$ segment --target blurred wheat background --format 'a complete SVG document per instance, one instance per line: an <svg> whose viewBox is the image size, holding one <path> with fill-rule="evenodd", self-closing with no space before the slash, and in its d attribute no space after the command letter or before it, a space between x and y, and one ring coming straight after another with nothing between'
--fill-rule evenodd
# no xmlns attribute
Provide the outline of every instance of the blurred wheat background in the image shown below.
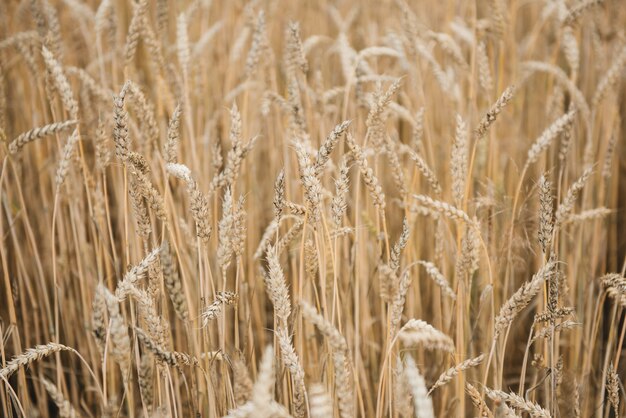
<svg viewBox="0 0 626 418"><path fill-rule="evenodd" d="M0 266L0 415L4 417L481 417L625 417L623 345L626 334L626 247L623 206L626 199L622 116L625 112L626 8L621 0L330 1L242 0L7 0L0 2Z"/></svg>

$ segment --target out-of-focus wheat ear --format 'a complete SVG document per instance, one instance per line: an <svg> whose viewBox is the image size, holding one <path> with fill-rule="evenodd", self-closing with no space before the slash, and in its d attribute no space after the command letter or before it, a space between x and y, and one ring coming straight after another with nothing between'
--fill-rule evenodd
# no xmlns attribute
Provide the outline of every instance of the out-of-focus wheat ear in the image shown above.
<svg viewBox="0 0 626 418"><path fill-rule="evenodd" d="M564 222L573 209L578 196L593 172L593 167L587 167L580 177L570 186L564 199L559 205L555 214L555 223L557 227Z"/></svg>
<svg viewBox="0 0 626 418"><path fill-rule="evenodd" d="M324 167L329 159L332 152L339 140L350 125L352 121L348 120L336 126L333 130L327 137L320 147L318 151L317 156L315 163L315 172L318 177L323 173Z"/></svg>
<svg viewBox="0 0 626 418"><path fill-rule="evenodd" d="M535 274L531 280L525 283L504 303L495 319L495 327L494 338L498 338L501 333L509 327L517 315L527 306L542 287L541 285L553 275L555 274L555 263L551 261L546 264Z"/></svg>
<svg viewBox="0 0 626 418"><path fill-rule="evenodd" d="M52 53L44 45L42 48L42 53L46 67L51 74L55 86L61 97L62 102L65 109L68 113L71 119L78 119L78 104L74 97L69 83L63 71L61 64L57 61Z"/></svg>
<svg viewBox="0 0 626 418"><path fill-rule="evenodd" d="M261 10L258 15L253 33L252 43L246 60L245 73L246 77L250 77L255 73L264 54L269 49L265 24L265 14L263 10Z"/></svg>
<svg viewBox="0 0 626 418"><path fill-rule="evenodd" d="M237 406L241 406L247 402L251 397L252 393L253 383L246 365L242 354L238 353L232 360L231 364L233 372L233 390L235 398L235 403Z"/></svg>
<svg viewBox="0 0 626 418"><path fill-rule="evenodd" d="M350 369L348 347L347 343L344 337L334 326L318 313L316 309L304 301L301 301L301 308L303 316L310 321L327 337L330 344L333 349L333 361L335 369L335 382L336 390L339 401L340 416L344 418L354 417L354 397L353 378Z"/></svg>
<svg viewBox="0 0 626 418"><path fill-rule="evenodd" d="M185 353L173 351L169 351L160 345L155 341L144 331L138 327L134 327L135 334L140 342L152 353L159 362L171 366L192 365L198 364L198 359Z"/></svg>
<svg viewBox="0 0 626 418"><path fill-rule="evenodd" d="M346 141L357 164L362 174L364 183L365 183L374 204L380 211L384 211L386 204L385 199L385 195L383 192L378 179L374 174L373 170L369 167L364 154L360 146L359 147L350 133L347 134Z"/></svg>
<svg viewBox="0 0 626 418"><path fill-rule="evenodd" d="M467 382L466 381L465 391L470 398L472 403L476 409L481 411L481 418L493 418L493 414L484 401L482 396L478 390L474 386Z"/></svg>
<svg viewBox="0 0 626 418"><path fill-rule="evenodd" d="M289 292L282 268L280 264L279 257L275 247L269 247L266 253L268 268L268 273L265 282L267 293L274 306L274 310L282 326L286 326L291 312L291 302Z"/></svg>
<svg viewBox="0 0 626 418"><path fill-rule="evenodd" d="M294 387L293 404L293 409L295 418L304 418L306 413L305 390L305 374L302 365L293 345L291 336L286 328L280 327L277 332L277 337L279 345L282 362L289 371L293 380Z"/></svg>
<svg viewBox="0 0 626 418"><path fill-rule="evenodd" d="M529 74L536 71L549 73L554 77L556 82L566 89L570 93L571 99L575 106L581 113L583 121L589 121L591 116L591 112L584 95L578 88L575 83L571 81L568 75L559 67L545 62L537 61L527 61L521 64L521 69L527 71Z"/></svg>
<svg viewBox="0 0 626 418"><path fill-rule="evenodd" d="M456 132L452 150L450 164L451 168L452 188L452 195L456 206L461 207L464 201L466 181L468 173L469 149L469 145L466 125L461 115L457 114L456 123Z"/></svg>
<svg viewBox="0 0 626 418"><path fill-rule="evenodd" d="M597 6L604 2L602 0L584 0L575 5L569 10L567 14L563 19L563 25L571 25L575 23L585 12L595 6Z"/></svg>
<svg viewBox="0 0 626 418"><path fill-rule="evenodd" d="M160 259L163 275L164 283L177 315L181 320L186 322L189 318L189 311L186 298L182 286L175 258L174 257L170 250L168 241L164 240L160 250Z"/></svg>
<svg viewBox="0 0 626 418"><path fill-rule="evenodd" d="M104 286L101 282L96 287L92 304L92 312L91 321L92 331L96 340L97 345L101 355L105 352L104 351L106 340L106 330L107 326L106 317L107 307L105 297Z"/></svg>
<svg viewBox="0 0 626 418"><path fill-rule="evenodd" d="M570 111L553 122L537 139L528 151L527 160L524 167L527 168L532 164L538 160L542 152L547 149L557 136L569 125L573 123L576 113L576 109L571 109Z"/></svg>
<svg viewBox="0 0 626 418"><path fill-rule="evenodd" d="M424 378L419 371L412 357L408 353L405 358L404 371L405 380L411 391L415 416L421 418L435 418L431 397L428 394Z"/></svg>
<svg viewBox="0 0 626 418"><path fill-rule="evenodd" d="M310 386L308 391L309 397L310 414L311 418L327 418L333 416L333 406L331 398L322 384L317 383Z"/></svg>
<svg viewBox="0 0 626 418"><path fill-rule="evenodd" d="M619 81L623 68L626 64L626 46L625 44L615 57L611 66L599 82L597 86L591 103L593 109L596 109L609 90Z"/></svg>
<svg viewBox="0 0 626 418"><path fill-rule="evenodd" d="M130 24L128 29L124 51L124 67L127 72L130 68L134 59L141 34L141 27L144 23L144 16L147 12L148 0L141 0L133 4L133 13Z"/></svg>
<svg viewBox="0 0 626 418"><path fill-rule="evenodd" d="M393 372L393 404L400 417L406 418L414 416L412 397L410 386L406 383L405 379L404 368L402 360L398 357L395 362L396 363L396 367Z"/></svg>
<svg viewBox="0 0 626 418"><path fill-rule="evenodd" d="M292 22L294 21L288 23L287 34L287 40L285 52L285 62L287 67L287 71L293 73L298 69L303 73L306 73L308 69L308 64L303 50L301 37L300 34L300 26L298 22Z"/></svg>
<svg viewBox="0 0 626 418"><path fill-rule="evenodd" d="M271 403L273 400L273 395L275 383L274 362L274 351L272 347L268 345L263 352L258 371L257 380L254 384L252 390L251 399L253 404L260 407L261 405Z"/></svg>
<svg viewBox="0 0 626 418"><path fill-rule="evenodd" d="M493 79L490 68L489 57L487 53L487 49L485 41L480 41L476 48L476 59L478 67L478 77L479 83L481 87L486 93L489 97L492 93L494 88L493 83Z"/></svg>
<svg viewBox="0 0 626 418"><path fill-rule="evenodd" d="M41 382L58 409L57 413L59 417L64 418L77 418L80 416L71 404L64 396L62 392L58 390L56 385L44 378L41 378Z"/></svg>
<svg viewBox="0 0 626 418"><path fill-rule="evenodd" d="M224 273L227 270L230 264L234 252L236 236L235 235L235 217L236 211L231 189L229 188L225 190L222 208L222 217L219 222L218 227L219 234L217 256L218 263Z"/></svg>
<svg viewBox="0 0 626 418"><path fill-rule="evenodd" d="M68 139L63 149L57 170L55 178L55 182L57 190L59 190L63 184L68 172L70 165L75 149L76 145L80 139L80 135L78 129L75 129Z"/></svg>
<svg viewBox="0 0 626 418"><path fill-rule="evenodd" d="M142 355L138 370L138 383L143 403L149 411L151 410L153 403L153 382L154 368L152 355L146 352Z"/></svg>
<svg viewBox="0 0 626 418"><path fill-rule="evenodd" d="M574 30L571 26L564 26L562 34L562 48L573 78L575 79L579 69L580 55L578 44Z"/></svg>
<svg viewBox="0 0 626 418"><path fill-rule="evenodd" d="M110 330L109 330L111 346L110 352L113 359L117 362L120 367L125 386L127 386L130 378L130 366L131 344L127 325L120 311L118 298L105 287L101 287L104 296L109 316Z"/></svg>
<svg viewBox="0 0 626 418"><path fill-rule="evenodd" d="M402 82L402 78L400 78L395 80L385 92L380 91L376 93L372 101L366 122L367 129L366 138L372 142L375 148L383 142L384 138L384 126L387 116L387 110L392 99L396 92L400 89Z"/></svg>
<svg viewBox="0 0 626 418"><path fill-rule="evenodd" d="M592 220L605 218L615 212L605 207L600 207L594 209L586 210L576 214L572 214L566 217L562 222L562 224L573 223L579 223Z"/></svg>
<svg viewBox="0 0 626 418"><path fill-rule="evenodd" d="M428 196L422 195L412 195L418 202L421 205L452 220L460 220L464 221L468 225L475 226L475 222L471 219L467 213L456 207L445 202L433 199Z"/></svg>
<svg viewBox="0 0 626 418"><path fill-rule="evenodd" d="M160 136L159 131L158 124L156 120L154 105L148 99L138 84L129 80L126 83L128 93L133 102L135 110L142 127L142 131L145 130L147 142L142 144L143 148L147 148L158 142L159 136Z"/></svg>
<svg viewBox="0 0 626 418"><path fill-rule="evenodd" d="M61 132L77 124L77 120L69 120L61 122L57 122L40 127L35 128L21 134L9 143L9 150L11 154L16 154L27 144L38 139Z"/></svg>
<svg viewBox="0 0 626 418"><path fill-rule="evenodd" d="M425 108L421 107L416 113L414 119L416 124L413 126L411 138L413 148L415 152L420 153L423 151L424 127L424 122Z"/></svg>
<svg viewBox="0 0 626 418"><path fill-rule="evenodd" d="M553 206L552 183L543 174L538 182L539 194L539 201L540 205L539 210L539 218L538 239L541 245L543 253L547 254L551 244L554 223L553 216Z"/></svg>
<svg viewBox="0 0 626 418"><path fill-rule="evenodd" d="M453 290L448 283L448 281L445 277L439 270L434 263L427 261L423 261L421 260L416 262L423 266L431 279L439 286L443 294L449 297L453 300L456 300L456 294Z"/></svg>
<svg viewBox="0 0 626 418"><path fill-rule="evenodd" d="M409 319L399 331L398 335L401 342L407 347L414 347L421 346L430 350L440 350L453 354L455 351L455 346L453 340L448 336L421 319Z"/></svg>
<svg viewBox="0 0 626 418"><path fill-rule="evenodd" d="M0 378L7 379L21 368L29 365L32 363L50 355L56 353L63 351L70 351L74 353L78 353L74 349L64 345L50 342L50 343L43 345L38 345L33 348L29 348L22 353L14 356L10 361L6 362L5 367L0 369Z"/></svg>
<svg viewBox="0 0 626 418"><path fill-rule="evenodd" d="M408 193L405 182L403 169L394 143L389 136L385 136L385 138L383 141L383 149L389 160L389 165L391 173L391 176L395 184L402 199L406 199Z"/></svg>
<svg viewBox="0 0 626 418"><path fill-rule="evenodd" d="M490 127L495 121L498 115L507 104L512 100L515 90L515 86L508 86L503 92L499 98L492 106L480 121L478 127L474 131L474 136L476 140L478 140L484 137Z"/></svg>
<svg viewBox="0 0 626 418"><path fill-rule="evenodd" d="M337 179L335 179L335 188L336 190L331 203L331 217L336 230L337 230L341 227L343 219L347 209L347 203L346 199L349 185L349 168L346 155L341 160L339 167L339 175Z"/></svg>
<svg viewBox="0 0 626 418"><path fill-rule="evenodd" d="M402 313L404 308L406 295L412 278L407 269L402 275L398 283L396 292L393 296L391 307L390 329L389 332L390 336L395 336L396 330L397 330L402 318ZM391 277L395 278L395 274Z"/></svg>
<svg viewBox="0 0 626 418"><path fill-rule="evenodd" d="M603 160L601 173L603 178L607 179L611 176L612 170L612 162L618 140L620 136L620 130L621 118L617 117L617 118L613 132L611 135L607 144L606 151Z"/></svg>
<svg viewBox="0 0 626 418"><path fill-rule="evenodd" d="M186 78L189 72L190 55L191 55L188 36L187 27L187 15L184 11L178 15L176 30L176 44L179 64L181 69L183 73L183 77Z"/></svg>
<svg viewBox="0 0 626 418"><path fill-rule="evenodd" d="M433 191L437 196L441 196L442 192L442 189L438 180L435 173L431 170L427 163L415 152L409 150L409 156L414 162L416 167L427 181Z"/></svg>
<svg viewBox="0 0 626 418"><path fill-rule="evenodd" d="M279 255L285 250L288 246L301 232L304 225L304 219L297 219L296 221L284 235L280 239L275 245L276 251Z"/></svg>
<svg viewBox="0 0 626 418"><path fill-rule="evenodd" d="M315 173L315 169L311 163L309 154L301 140L294 143L297 155L301 181L304 187L305 193L305 197L307 204L307 214L312 225L316 225L320 218L320 208L322 189L320 181Z"/></svg>
<svg viewBox="0 0 626 418"><path fill-rule="evenodd" d="M103 173L110 162L109 139L106 130L106 123L105 118L99 117L97 126L96 131L96 135L94 139L95 147L95 154L96 170Z"/></svg>
<svg viewBox="0 0 626 418"><path fill-rule="evenodd" d="M489 388L485 388L485 392L488 397L496 401L506 402L515 408L528 413L531 417L540 418L552 418L549 412L534 402L528 401L521 397L513 393L508 393L498 390L493 390Z"/></svg>
<svg viewBox="0 0 626 418"><path fill-rule="evenodd" d="M175 108L168 125L167 138L164 148L164 158L167 163L177 163L177 149L179 141L180 135L180 119L182 112L182 107L179 102Z"/></svg>

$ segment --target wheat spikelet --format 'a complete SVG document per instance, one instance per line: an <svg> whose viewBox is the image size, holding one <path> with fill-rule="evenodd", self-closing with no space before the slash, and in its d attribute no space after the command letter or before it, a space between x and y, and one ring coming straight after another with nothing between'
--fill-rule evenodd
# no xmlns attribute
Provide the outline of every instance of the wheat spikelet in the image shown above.
<svg viewBox="0 0 626 418"><path fill-rule="evenodd" d="M51 342L44 345L38 345L32 348L27 349L22 353L15 356L9 361L6 364L4 368L0 369L0 377L7 379L21 368L27 366L36 361L38 361L54 353L65 351L70 351L76 353L74 349L61 344Z"/></svg>
<svg viewBox="0 0 626 418"><path fill-rule="evenodd" d="M461 116L457 114L456 121L456 131L454 143L452 149L451 159L450 164L451 168L452 188L452 193L454 202L457 206L461 206L464 199L466 180L468 174L469 146L466 129L466 125Z"/></svg>
<svg viewBox="0 0 626 418"><path fill-rule="evenodd" d="M525 168L529 167L532 164L537 161L541 153L548 148L553 141L569 124L573 123L574 117L576 113L576 109L572 109L566 114L562 116L549 126L534 143L528 151L527 160L525 164Z"/></svg>
<svg viewBox="0 0 626 418"><path fill-rule="evenodd" d="M533 402L528 401L513 393L508 394L502 391L485 388L485 392L491 399L508 403L515 408L523 411L527 413L532 417L543 418L550 418L551 416L549 412Z"/></svg>
<svg viewBox="0 0 626 418"><path fill-rule="evenodd" d="M320 182L317 176L315 167L311 164L308 152L305 148L303 143L298 141L294 143L298 159L300 174L300 178L305 190L305 197L307 204L307 213L312 224L315 225L319 221L320 215L320 208L322 189Z"/></svg>
<svg viewBox="0 0 626 418"><path fill-rule="evenodd" d="M541 245L544 254L546 255L551 244L554 223L553 218L553 207L552 184L546 178L544 174L538 181L540 207L539 216L539 220L538 239Z"/></svg>
<svg viewBox="0 0 626 418"><path fill-rule="evenodd" d="M278 341L281 353L281 358L285 366L289 371L294 382L294 412L296 418L303 418L305 415L305 374L300 361L293 345L291 337L286 328L280 327L277 332Z"/></svg>
<svg viewBox="0 0 626 418"><path fill-rule="evenodd" d="M322 173L325 165L329 159L332 152L339 140L350 125L351 121L347 120L336 126L333 130L327 137L320 147L318 151L317 156L314 167L316 175L319 177Z"/></svg>
<svg viewBox="0 0 626 418"><path fill-rule="evenodd" d="M491 125L495 122L497 116L502 110L512 99L514 94L515 88L514 86L508 86L503 92L499 98L483 117L479 123L478 127L474 131L474 136L477 140L483 138L486 134Z"/></svg>
<svg viewBox="0 0 626 418"><path fill-rule="evenodd" d="M216 300L203 310L201 317L202 317L202 326L205 327L213 320L219 316L222 312L225 305L233 305L237 302L238 294L228 291L221 291L216 293Z"/></svg>
<svg viewBox="0 0 626 418"><path fill-rule="evenodd" d="M170 251L168 243L166 239L161 246L159 255L162 269L164 282L175 311L179 318L183 321L187 321L189 317L189 312L184 292L182 287L182 283L179 275L175 259Z"/></svg>
<svg viewBox="0 0 626 418"><path fill-rule="evenodd" d="M436 389L447 384L456 377L459 373L464 371L470 368L475 367L482 363L484 359L484 353L474 358L468 359L450 368L440 375L439 377L429 390L428 395L429 395Z"/></svg>
<svg viewBox="0 0 626 418"><path fill-rule="evenodd" d="M57 122L32 129L17 136L9 145L9 150L11 154L15 154L19 152L24 145L41 138L61 132L77 124L77 120L68 120L61 122Z"/></svg>
<svg viewBox="0 0 626 418"><path fill-rule="evenodd" d="M486 418L493 418L493 415L483 399L483 397L477 389L471 384L466 382L465 390L475 408L481 411L481 417Z"/></svg>
<svg viewBox="0 0 626 418"><path fill-rule="evenodd" d="M578 179L570 186L565 197L559 206L555 214L555 222L557 226L564 222L568 215L572 211L578 196L582 190L582 189L593 172L592 167L588 167Z"/></svg>
<svg viewBox="0 0 626 418"><path fill-rule="evenodd" d="M549 279L554 274L555 262L550 262L545 265L534 275L532 279L524 284L504 303L495 319L495 329L494 338L497 338L501 332L508 328L518 313L522 311L530 302L539 291L544 281Z"/></svg>
<svg viewBox="0 0 626 418"><path fill-rule="evenodd" d="M374 204L379 210L384 211L386 203L385 202L385 196L383 192L378 179L374 174L373 170L369 167L363 151L361 149L356 143L353 137L348 132L347 139L347 143L358 166L363 177L364 182L370 193L370 195Z"/></svg>
<svg viewBox="0 0 626 418"><path fill-rule="evenodd" d="M607 373L607 387L608 397L609 401L615 412L615 416L619 416L619 411L620 397L619 399L620 385L619 376L612 363L609 366Z"/></svg>
<svg viewBox="0 0 626 418"><path fill-rule="evenodd" d="M268 294L274 306L274 310L278 318L285 327L291 313L291 303L289 293L281 265L279 261L278 254L275 247L269 247L266 253L268 268L268 274L265 282Z"/></svg>
<svg viewBox="0 0 626 418"><path fill-rule="evenodd" d="M190 209L196 225L196 234L205 244L209 241L212 231L209 205L207 197L199 188L197 183L191 175L191 170L186 166L182 164L168 163L165 168L170 174L185 181L187 186L187 191L190 197Z"/></svg>
<svg viewBox="0 0 626 418"><path fill-rule="evenodd" d="M63 149L62 155L56 172L55 180L56 188L59 189L62 185L65 179L70 166L70 162L74 153L74 150L76 145L80 139L80 135L78 129L75 129L68 139Z"/></svg>
<svg viewBox="0 0 626 418"><path fill-rule="evenodd" d="M137 337L142 344L154 355L157 360L170 366L193 365L197 364L198 360L194 357L187 354L173 351L168 351L151 339L149 335L146 332L139 328L135 327L134 330Z"/></svg>

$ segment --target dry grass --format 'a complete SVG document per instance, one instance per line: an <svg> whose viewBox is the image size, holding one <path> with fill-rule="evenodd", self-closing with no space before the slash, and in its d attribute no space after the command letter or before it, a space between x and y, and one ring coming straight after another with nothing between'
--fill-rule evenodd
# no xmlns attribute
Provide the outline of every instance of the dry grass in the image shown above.
<svg viewBox="0 0 626 418"><path fill-rule="evenodd" d="M626 240L623 231L626 184L623 180L626 44L626 10L618 0L442 1L126 0L17 0L0 2L0 378L0 416L77 417L422 417L608 417L626 415L622 354L626 332Z"/></svg>

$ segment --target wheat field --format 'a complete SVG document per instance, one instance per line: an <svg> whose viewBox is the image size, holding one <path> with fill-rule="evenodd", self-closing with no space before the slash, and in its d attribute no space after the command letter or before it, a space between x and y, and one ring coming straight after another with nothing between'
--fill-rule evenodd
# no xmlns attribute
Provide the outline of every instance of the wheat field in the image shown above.
<svg viewBox="0 0 626 418"><path fill-rule="evenodd" d="M0 416L5 417L496 417L625 417L622 356L626 331L626 238L623 233L626 195L622 118L626 110L626 8L621 0L378 0L231 0L5 0L0 3L0 238Z"/></svg>

